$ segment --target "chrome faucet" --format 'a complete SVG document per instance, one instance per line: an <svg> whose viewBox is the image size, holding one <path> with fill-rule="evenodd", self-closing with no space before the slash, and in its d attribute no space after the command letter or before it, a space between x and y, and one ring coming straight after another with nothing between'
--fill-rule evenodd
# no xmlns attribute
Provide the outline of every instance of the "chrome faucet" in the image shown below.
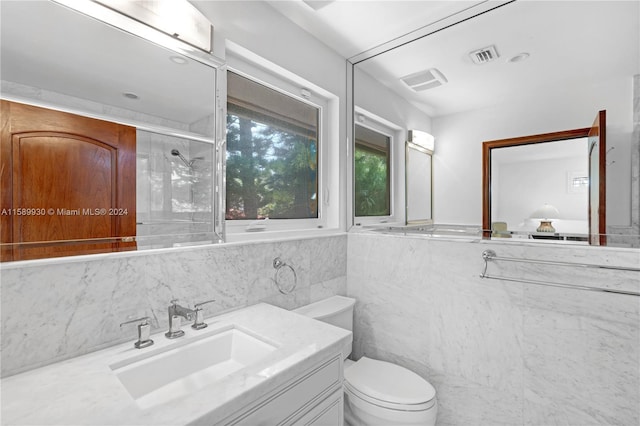
<svg viewBox="0 0 640 426"><path fill-rule="evenodd" d="M165 333L165 336L170 339L178 338L185 334L183 330L181 330L181 317L187 320L192 320L195 311L191 309L181 306L177 304L177 299L171 300L171 304L168 308L169 326L169 331Z"/></svg>

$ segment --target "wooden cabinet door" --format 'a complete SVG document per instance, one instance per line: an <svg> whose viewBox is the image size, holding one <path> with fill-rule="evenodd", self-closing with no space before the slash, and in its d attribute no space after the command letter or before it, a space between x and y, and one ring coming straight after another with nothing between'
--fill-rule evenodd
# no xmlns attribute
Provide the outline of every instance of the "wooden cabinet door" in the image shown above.
<svg viewBox="0 0 640 426"><path fill-rule="evenodd" d="M114 123L3 100L1 104L2 122L0 172L2 183L0 234L2 243L14 243L3 247L1 254L2 261L44 258L134 249L135 241L123 242L121 237L134 237L136 229L136 185L135 128Z"/></svg>

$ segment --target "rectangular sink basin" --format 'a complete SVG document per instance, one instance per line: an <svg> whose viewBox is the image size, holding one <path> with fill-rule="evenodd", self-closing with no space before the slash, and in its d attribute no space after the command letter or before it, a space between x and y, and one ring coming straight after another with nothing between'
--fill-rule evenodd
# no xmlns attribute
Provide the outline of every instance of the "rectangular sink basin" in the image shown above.
<svg viewBox="0 0 640 426"><path fill-rule="evenodd" d="M276 346L235 327L221 331L211 336L189 342L181 346L150 354L142 359L138 356L110 365L117 377L141 408L147 408L188 395L262 359L275 350Z"/></svg>

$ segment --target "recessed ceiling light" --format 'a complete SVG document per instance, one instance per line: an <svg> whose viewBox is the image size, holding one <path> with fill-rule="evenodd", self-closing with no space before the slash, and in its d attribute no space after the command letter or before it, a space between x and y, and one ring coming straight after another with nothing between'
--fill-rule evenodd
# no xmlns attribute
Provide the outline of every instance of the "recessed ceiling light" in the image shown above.
<svg viewBox="0 0 640 426"><path fill-rule="evenodd" d="M184 65L182 64L187 64L187 59L181 56L171 56L169 59L174 63Z"/></svg>
<svg viewBox="0 0 640 426"><path fill-rule="evenodd" d="M522 52L512 57L507 61L513 63L514 63L523 61L529 58L530 54L526 52Z"/></svg>
<svg viewBox="0 0 640 426"><path fill-rule="evenodd" d="M139 99L139 96L137 94L130 92L126 92L122 94L124 95L123 96L129 99L135 100Z"/></svg>

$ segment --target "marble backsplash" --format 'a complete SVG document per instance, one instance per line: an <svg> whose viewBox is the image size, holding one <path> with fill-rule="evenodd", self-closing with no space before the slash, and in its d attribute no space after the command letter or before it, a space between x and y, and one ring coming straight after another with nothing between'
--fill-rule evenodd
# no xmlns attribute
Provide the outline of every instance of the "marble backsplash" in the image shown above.
<svg viewBox="0 0 640 426"><path fill-rule="evenodd" d="M484 266L482 251L492 248L498 256L640 267L640 253L636 250L564 245L447 241L424 238L350 232L348 239L348 295L357 299L354 329L354 355L356 359L363 355L394 362L416 371L436 386L439 403L438 425L638 425L640 420L640 297L540 286L479 278ZM614 287L640 291L638 272L609 271L560 266L503 262L490 262L488 272L492 275L565 283Z"/></svg>
<svg viewBox="0 0 640 426"><path fill-rule="evenodd" d="M135 325L119 327L123 321L143 316L150 316L154 333L168 328L167 308L171 299L179 299L184 306L212 299L217 302L204 306L206 317L263 301L290 309L336 294L346 294L346 265L347 235L337 235L266 242L234 243L158 251L148 251L0 264L1 296L1 345L2 377L100 349L117 343L136 340ZM273 259L277 256L296 269L297 287L289 294L282 294L275 285Z"/></svg>

